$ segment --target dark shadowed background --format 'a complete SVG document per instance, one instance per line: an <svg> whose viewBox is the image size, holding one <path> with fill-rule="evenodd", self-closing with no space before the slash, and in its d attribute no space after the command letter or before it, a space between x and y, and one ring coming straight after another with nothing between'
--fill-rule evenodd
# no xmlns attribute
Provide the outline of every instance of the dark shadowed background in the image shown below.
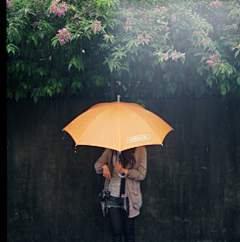
<svg viewBox="0 0 240 242"><path fill-rule="evenodd" d="M143 206L140 214L136 219L135 229L137 242L143 242L218 241L235 242L240 241L240 112L240 101L235 99L223 100L217 98L201 99L187 99L147 100L146 108L160 116L175 129L167 135L164 141L164 146L147 146L148 158L148 170L146 178L141 184L143 196ZM106 242L111 240L109 230L108 219L102 217L99 201L97 195L102 188L102 177L95 174L93 167L95 161L100 156L104 149L94 147L78 146L75 153L74 142L67 133L62 141L62 128L77 116L96 103L107 101L90 99L50 100L45 99L36 104L32 101L27 100L16 102L7 100L7 237L9 242L21 241L84 242Z"/></svg>

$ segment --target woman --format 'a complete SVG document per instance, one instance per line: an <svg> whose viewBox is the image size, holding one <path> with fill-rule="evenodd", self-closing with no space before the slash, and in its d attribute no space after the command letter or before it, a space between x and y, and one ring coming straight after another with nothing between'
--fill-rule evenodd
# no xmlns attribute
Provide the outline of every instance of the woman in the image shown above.
<svg viewBox="0 0 240 242"><path fill-rule="evenodd" d="M108 213L112 235L112 242L118 242L122 241L122 232L124 233L125 241L128 242L135 242L134 229L135 216L139 215L142 204L142 197L140 187L140 181L145 178L147 169L147 153L145 147L138 147L132 149L126 150L120 153L120 164L116 164L117 158L117 152L109 149L106 149L101 156L96 162L94 166L97 174L102 174L106 178L103 193L104 195L106 191L110 191L110 197L105 199L101 202L102 204L103 215L105 216L105 210ZM120 178L118 173L122 174Z"/></svg>

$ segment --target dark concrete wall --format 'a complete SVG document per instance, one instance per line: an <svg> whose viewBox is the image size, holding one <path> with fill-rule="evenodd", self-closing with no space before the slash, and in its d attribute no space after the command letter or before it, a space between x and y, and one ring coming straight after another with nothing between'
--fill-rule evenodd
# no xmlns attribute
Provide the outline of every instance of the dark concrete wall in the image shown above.
<svg viewBox="0 0 240 242"><path fill-rule="evenodd" d="M240 100L223 100L211 98L212 99L194 99L147 101L147 108L160 116L173 127L174 131L168 134L164 142L164 146L148 146L148 171L146 179L141 183L143 198L143 205L140 216L136 218L136 238L138 242L183 241L217 241L236 242L240 240ZM35 105L32 101L7 102L7 233L8 241L41 241L64 242L69 241L94 242L98 241L105 242L110 241L110 236L108 220L102 217L99 201L97 195L102 188L102 177L94 172L93 165L102 152L102 148L79 146L75 155L74 150L74 142L67 133L63 141L61 129L77 116L94 104L104 100L44 100Z"/></svg>

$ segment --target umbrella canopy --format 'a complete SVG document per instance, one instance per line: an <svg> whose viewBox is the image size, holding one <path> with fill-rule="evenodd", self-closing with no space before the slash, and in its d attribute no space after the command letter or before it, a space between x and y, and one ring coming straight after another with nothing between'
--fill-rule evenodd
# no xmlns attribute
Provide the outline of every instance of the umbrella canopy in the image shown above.
<svg viewBox="0 0 240 242"><path fill-rule="evenodd" d="M112 149L117 151L121 151L135 147L141 146L162 144L165 137L173 128L158 116L139 105L134 103L127 103L118 101L116 102L96 104L80 115L62 129L69 133L75 142L76 145L82 145L95 146Z"/></svg>

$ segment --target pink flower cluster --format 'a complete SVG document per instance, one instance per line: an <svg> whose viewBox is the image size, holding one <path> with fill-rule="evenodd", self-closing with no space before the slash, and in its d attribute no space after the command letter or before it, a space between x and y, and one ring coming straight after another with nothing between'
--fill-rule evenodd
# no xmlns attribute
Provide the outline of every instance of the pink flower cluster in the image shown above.
<svg viewBox="0 0 240 242"><path fill-rule="evenodd" d="M166 14L167 12L167 8L166 7L162 7L163 14Z"/></svg>
<svg viewBox="0 0 240 242"><path fill-rule="evenodd" d="M11 11L12 7L12 1L10 1L6 0L7 8L9 8Z"/></svg>
<svg viewBox="0 0 240 242"><path fill-rule="evenodd" d="M113 38L115 36L112 35L110 36L106 34L104 35L102 36L104 36L104 40L106 40L108 38Z"/></svg>
<svg viewBox="0 0 240 242"><path fill-rule="evenodd" d="M156 54L160 55L159 56L163 55L164 60L167 61L169 59L168 52L164 54L160 52ZM177 58L179 57L179 53L178 55L176 52L175 50L173 54L172 52L172 62L173 60L177 62ZM187 53L181 53L180 56L181 58L182 56L185 60L185 54Z"/></svg>
<svg viewBox="0 0 240 242"><path fill-rule="evenodd" d="M202 41L202 43L205 47L205 44L211 41L211 39L209 38L204 38L203 36Z"/></svg>
<svg viewBox="0 0 240 242"><path fill-rule="evenodd" d="M168 22L166 22L165 25L165 31L166 31L171 28L169 27L168 26Z"/></svg>
<svg viewBox="0 0 240 242"><path fill-rule="evenodd" d="M175 15L175 12L172 16L172 21L176 21L177 19Z"/></svg>
<svg viewBox="0 0 240 242"><path fill-rule="evenodd" d="M205 38L203 35L202 40L202 44L204 45L209 42L210 42L211 39L209 38ZM195 31L196 34L204 34L206 36L209 34L207 33L202 29L200 33L200 31Z"/></svg>
<svg viewBox="0 0 240 242"><path fill-rule="evenodd" d="M236 29L239 27L235 24L232 24L233 28Z"/></svg>
<svg viewBox="0 0 240 242"><path fill-rule="evenodd" d="M166 7L162 7L162 11L164 15L165 13L166 15L167 9ZM157 5L154 11L155 12L160 12L159 5Z"/></svg>
<svg viewBox="0 0 240 242"><path fill-rule="evenodd" d="M126 26L131 26L133 22L133 20L128 20L130 21L126 21Z"/></svg>
<svg viewBox="0 0 240 242"><path fill-rule="evenodd" d="M50 10L50 13L54 13L60 17L63 15L64 16L65 16L65 12L69 11L68 10L66 4L67 3L62 1L62 3L58 5L58 2L59 4L60 0L53 0L52 3Z"/></svg>
<svg viewBox="0 0 240 242"><path fill-rule="evenodd" d="M61 47L63 44L66 44L65 37L69 40L72 40L71 36L68 31L70 29L67 25L67 27L62 29L63 30L59 29L58 32L58 33L60 33L55 35L58 36L60 41L61 41L60 43Z"/></svg>
<svg viewBox="0 0 240 242"><path fill-rule="evenodd" d="M200 31L195 31L196 34L201 34L201 33L207 36L209 34L207 33L202 29L200 33Z"/></svg>
<svg viewBox="0 0 240 242"><path fill-rule="evenodd" d="M94 22L91 26L90 24L91 31L94 30L100 32L101 32L101 21L95 20L95 24ZM90 32L89 32L90 34L92 33Z"/></svg>
<svg viewBox="0 0 240 242"><path fill-rule="evenodd" d="M89 11L89 16L95 16L96 15L96 17L99 13L98 9L97 11L96 9L96 13L95 15L92 11Z"/></svg>
<svg viewBox="0 0 240 242"><path fill-rule="evenodd" d="M222 6L222 2L221 2L217 0L210 3L211 8L212 7L216 7L217 8L221 6Z"/></svg>
<svg viewBox="0 0 240 242"><path fill-rule="evenodd" d="M145 39L142 34L139 34L137 37L138 40L140 41L144 41L149 42L150 40L148 39L151 37L147 34L145 37Z"/></svg>
<svg viewBox="0 0 240 242"><path fill-rule="evenodd" d="M214 54L208 57L211 59L206 61L206 62L208 65L209 66L213 66L215 63L217 67L218 68L221 62L218 57L218 55Z"/></svg>
<svg viewBox="0 0 240 242"><path fill-rule="evenodd" d="M126 21L126 26L123 27L127 33L132 27L133 20L128 20L130 21Z"/></svg>

